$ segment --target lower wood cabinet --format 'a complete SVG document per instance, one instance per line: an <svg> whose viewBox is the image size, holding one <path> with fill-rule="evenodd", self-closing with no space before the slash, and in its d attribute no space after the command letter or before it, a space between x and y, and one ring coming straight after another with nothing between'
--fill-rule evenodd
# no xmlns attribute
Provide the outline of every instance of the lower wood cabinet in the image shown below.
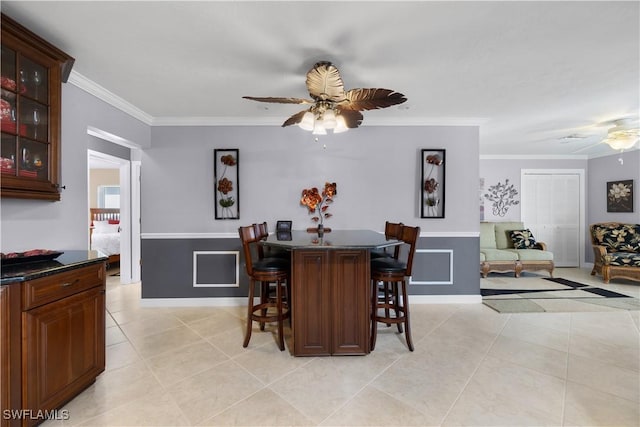
<svg viewBox="0 0 640 427"><path fill-rule="evenodd" d="M92 383L105 367L105 264L101 262L36 279L4 286L0 306L8 308L8 313L3 313L3 324L6 316L9 322L8 328L2 333L2 366L8 367L9 383L5 385L3 380L3 394L7 392L7 401L3 398L2 425L33 426L45 421L34 416L58 409ZM16 372L20 372L20 384L16 380ZM17 393L15 387L21 387Z"/></svg>
<svg viewBox="0 0 640 427"><path fill-rule="evenodd" d="M23 385L24 407L32 409L45 408L56 408L69 400L95 380L96 376L104 370L105 362L105 297L104 290L97 287L45 305L23 313L23 370L25 381Z"/></svg>
<svg viewBox="0 0 640 427"><path fill-rule="evenodd" d="M319 249L294 249L293 254L292 277L292 323L294 347L294 354L298 356L345 355L362 355L370 352L369 338L370 328L370 271L368 250L337 249L333 250Z"/></svg>

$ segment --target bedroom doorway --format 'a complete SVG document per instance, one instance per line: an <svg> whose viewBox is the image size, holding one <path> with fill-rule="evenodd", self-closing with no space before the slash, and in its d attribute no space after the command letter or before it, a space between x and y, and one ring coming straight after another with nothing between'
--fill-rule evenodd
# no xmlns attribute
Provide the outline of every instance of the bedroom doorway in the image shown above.
<svg viewBox="0 0 640 427"><path fill-rule="evenodd" d="M120 274L120 283L125 284L135 281L132 270L131 221L131 161L93 150L88 150L88 186L89 192L88 199L89 237L88 248L100 250L110 257L110 265L114 266L119 262L119 270L112 270L112 274ZM96 213L103 214L108 216L98 218L101 222L100 230L92 226L92 218ZM95 238L92 234L98 231Z"/></svg>

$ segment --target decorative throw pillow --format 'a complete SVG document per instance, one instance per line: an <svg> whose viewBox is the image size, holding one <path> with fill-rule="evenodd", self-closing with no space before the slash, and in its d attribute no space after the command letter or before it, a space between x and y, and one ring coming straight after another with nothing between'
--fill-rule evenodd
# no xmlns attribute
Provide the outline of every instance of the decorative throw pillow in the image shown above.
<svg viewBox="0 0 640 427"><path fill-rule="evenodd" d="M513 230L509 233L513 242L515 249L528 249L533 248L536 244L535 238L529 229L522 230Z"/></svg>

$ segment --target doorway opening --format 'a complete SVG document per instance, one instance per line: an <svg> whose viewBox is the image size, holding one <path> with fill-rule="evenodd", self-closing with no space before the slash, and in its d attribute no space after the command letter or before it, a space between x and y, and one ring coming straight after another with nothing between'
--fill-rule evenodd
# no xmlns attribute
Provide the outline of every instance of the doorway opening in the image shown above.
<svg viewBox="0 0 640 427"><path fill-rule="evenodd" d="M133 227L132 203L139 203L139 191L132 189L132 164L131 160L121 158L97 151L88 149L88 214L89 236L88 249L93 250L98 250L114 261L118 261L119 270L113 270L114 274L119 274L121 285L140 281L139 257L139 245L132 244L136 238L134 234L137 229L137 239L139 240L139 218L137 221L138 227ZM97 212L112 212L114 216L102 218L98 221L94 221L93 215ZM139 173L139 167L133 169Z"/></svg>

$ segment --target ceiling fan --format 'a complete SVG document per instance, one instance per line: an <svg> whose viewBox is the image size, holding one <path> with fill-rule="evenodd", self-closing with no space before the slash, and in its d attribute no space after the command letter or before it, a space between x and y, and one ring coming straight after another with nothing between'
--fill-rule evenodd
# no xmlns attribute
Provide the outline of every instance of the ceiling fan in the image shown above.
<svg viewBox="0 0 640 427"><path fill-rule="evenodd" d="M575 153L584 151L601 144L606 144L615 150L624 150L632 148L640 138L640 130L638 121L638 117L622 117L578 128L571 129L575 132L557 139L561 143L567 143L597 139L597 142L585 146L575 151ZM604 132L602 128L608 128Z"/></svg>
<svg viewBox="0 0 640 427"><path fill-rule="evenodd" d="M402 94L389 89L371 88L345 90L338 68L329 61L323 61L316 63L306 74L306 85L311 99L276 97L260 97L244 96L243 98L261 102L295 104L306 104L311 106L307 109L299 112L288 118L282 125L284 127L297 124L302 129L311 131L315 134L326 134L328 129L332 129L334 133L344 132L351 128L356 128L362 123L363 117L361 111L385 108L406 102L407 98Z"/></svg>

